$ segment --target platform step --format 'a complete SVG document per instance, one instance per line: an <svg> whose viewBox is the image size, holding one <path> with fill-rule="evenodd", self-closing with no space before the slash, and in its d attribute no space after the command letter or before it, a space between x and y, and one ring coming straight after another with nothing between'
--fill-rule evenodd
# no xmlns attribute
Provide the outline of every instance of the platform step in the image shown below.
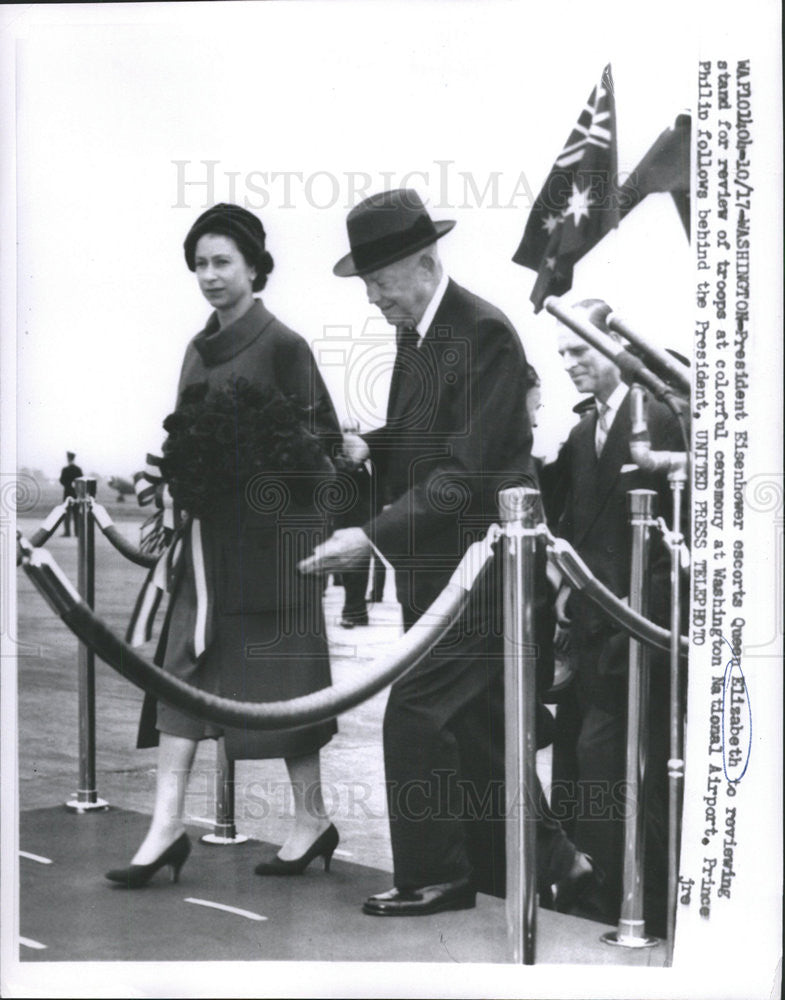
<svg viewBox="0 0 785 1000"><path fill-rule="evenodd" d="M21 812L20 849L20 961L204 961L235 960L465 962L507 962L505 902L479 894L476 909L445 913L414 919L380 919L361 914L361 903L367 896L390 887L390 874L334 857L329 875L318 860L301 877L264 879L253 875L253 868L267 845L254 840L221 848L200 843L201 828L189 830L194 848L175 885L163 869L143 890L127 891L104 880L104 871L127 863L145 833L148 816L111 807L106 813L73 814L62 806ZM599 943L604 926L539 909L537 963L662 965L664 947L631 953ZM33 856L52 861L44 865Z"/></svg>

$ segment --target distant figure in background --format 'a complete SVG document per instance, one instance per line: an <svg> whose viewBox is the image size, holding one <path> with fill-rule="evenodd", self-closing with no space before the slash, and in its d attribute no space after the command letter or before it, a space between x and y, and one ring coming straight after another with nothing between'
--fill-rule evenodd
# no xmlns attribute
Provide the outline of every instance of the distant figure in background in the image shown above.
<svg viewBox="0 0 785 1000"><path fill-rule="evenodd" d="M68 450L67 455L68 464L62 468L59 481L63 488L63 501L76 496L74 484L75 480L83 475L82 469L74 462L76 454ZM70 524L73 519L74 535L78 533L78 523L73 505L69 505L65 512L63 537L71 537Z"/></svg>

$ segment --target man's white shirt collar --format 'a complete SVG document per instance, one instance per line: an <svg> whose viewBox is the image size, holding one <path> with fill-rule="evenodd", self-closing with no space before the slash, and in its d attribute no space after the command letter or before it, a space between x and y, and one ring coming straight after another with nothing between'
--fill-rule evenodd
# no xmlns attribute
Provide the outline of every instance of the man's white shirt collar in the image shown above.
<svg viewBox="0 0 785 1000"><path fill-rule="evenodd" d="M606 421L608 428L612 425L614 419L626 396L628 391L628 387L625 383L621 382L614 390L608 399L605 404L607 408L610 419ZM600 416L602 404L599 400L595 398L595 403L598 414Z"/></svg>
<svg viewBox="0 0 785 1000"><path fill-rule="evenodd" d="M432 298L419 322L416 325L416 330L421 342L428 330L433 320L446 291L449 279L445 270L442 276Z"/></svg>

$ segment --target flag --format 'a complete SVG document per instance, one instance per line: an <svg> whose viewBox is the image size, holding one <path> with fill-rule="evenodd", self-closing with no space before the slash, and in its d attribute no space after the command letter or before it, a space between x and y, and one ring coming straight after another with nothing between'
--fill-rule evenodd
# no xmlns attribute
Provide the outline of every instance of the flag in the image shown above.
<svg viewBox="0 0 785 1000"><path fill-rule="evenodd" d="M691 117L688 111L678 115L673 125L662 132L622 187L619 196L621 218L625 217L648 193L667 192L671 194L689 240L690 230L690 159Z"/></svg>
<svg viewBox="0 0 785 1000"><path fill-rule="evenodd" d="M537 312L541 311L543 299L551 294L560 295L571 288L574 264L619 222L618 193L616 189L617 159L615 104L610 63L605 67L563 149L557 158L545 183L532 208L520 244L513 258L514 262L539 272L530 298Z"/></svg>

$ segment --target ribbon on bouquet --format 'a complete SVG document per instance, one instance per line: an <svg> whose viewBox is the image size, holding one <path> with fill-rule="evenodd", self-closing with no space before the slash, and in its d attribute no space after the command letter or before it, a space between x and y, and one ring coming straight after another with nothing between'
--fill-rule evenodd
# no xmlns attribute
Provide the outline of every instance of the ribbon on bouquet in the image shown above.
<svg viewBox="0 0 785 1000"><path fill-rule="evenodd" d="M133 647L140 646L151 639L155 618L165 593L171 591L171 585L177 573L182 553L183 539L186 531L187 521L177 527L172 497L160 471L161 456L147 453L144 469L135 473L133 479L137 501L140 506L147 506L155 502L159 509L156 515L146 521L142 529L150 535L160 535L163 528L163 537L171 539L155 565L148 573L137 597L126 633L126 641Z"/></svg>
<svg viewBox="0 0 785 1000"><path fill-rule="evenodd" d="M177 588L182 585L184 565L187 547L193 569L195 592L194 616L192 642L194 655L197 660L206 651L212 638L213 596L207 581L207 573L201 523L198 518L188 518L177 530L168 547L148 574L136 601L126 635L126 640L133 648L149 641L152 636L153 624L165 592L173 596Z"/></svg>
<svg viewBox="0 0 785 1000"><path fill-rule="evenodd" d="M174 507L168 487L164 482L160 470L161 457L148 452L144 469L134 474L133 479L137 501L140 506L147 506L155 500L163 512L163 526L165 530L173 531L175 527Z"/></svg>

